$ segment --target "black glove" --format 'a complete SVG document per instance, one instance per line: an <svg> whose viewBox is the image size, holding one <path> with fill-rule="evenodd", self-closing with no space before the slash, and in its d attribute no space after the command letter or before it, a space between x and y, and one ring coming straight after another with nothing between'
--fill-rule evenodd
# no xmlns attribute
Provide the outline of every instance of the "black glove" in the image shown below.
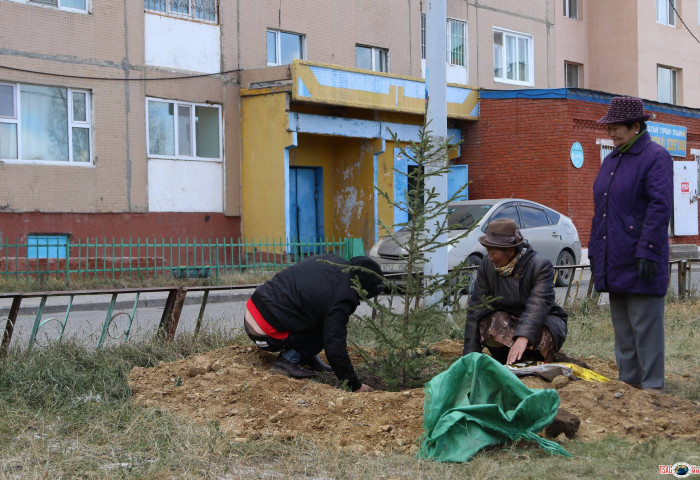
<svg viewBox="0 0 700 480"><path fill-rule="evenodd" d="M655 262L642 258L635 258L635 265L637 269L639 277L646 282L651 282L658 273L658 266Z"/></svg>
<svg viewBox="0 0 700 480"><path fill-rule="evenodd" d="M589 257L589 267L591 274L592 276L594 272L594 264L593 257Z"/></svg>

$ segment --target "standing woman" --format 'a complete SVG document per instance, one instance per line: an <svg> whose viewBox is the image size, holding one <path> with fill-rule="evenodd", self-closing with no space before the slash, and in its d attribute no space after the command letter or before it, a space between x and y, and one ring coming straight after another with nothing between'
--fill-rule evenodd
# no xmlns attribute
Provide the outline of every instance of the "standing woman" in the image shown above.
<svg viewBox="0 0 700 480"><path fill-rule="evenodd" d="M595 208L588 250L596 291L609 292L611 317L615 334L615 354L620 380L638 388L661 393L665 392L664 361L664 299L669 283L669 251L668 228L673 202L672 183L673 173L672 160L667 150L653 141L647 132L645 122L651 115L645 114L642 99L634 97L613 97L605 115L597 122L607 125L608 133L616 147L604 160L593 186Z"/></svg>

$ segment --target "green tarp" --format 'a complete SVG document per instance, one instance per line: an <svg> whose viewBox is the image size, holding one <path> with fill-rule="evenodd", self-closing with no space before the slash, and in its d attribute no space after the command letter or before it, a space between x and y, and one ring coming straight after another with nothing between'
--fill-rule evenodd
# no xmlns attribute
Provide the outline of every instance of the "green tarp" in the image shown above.
<svg viewBox="0 0 700 480"><path fill-rule="evenodd" d="M423 435L418 456L444 462L467 462L482 448L505 443L509 440L525 439L536 442L548 452L571 456L558 443L539 437L536 433L551 423L557 412L560 400L555 390L531 390L506 368L489 356L479 353L471 353L461 358L446 371L438 375L426 384L425 391Z"/></svg>

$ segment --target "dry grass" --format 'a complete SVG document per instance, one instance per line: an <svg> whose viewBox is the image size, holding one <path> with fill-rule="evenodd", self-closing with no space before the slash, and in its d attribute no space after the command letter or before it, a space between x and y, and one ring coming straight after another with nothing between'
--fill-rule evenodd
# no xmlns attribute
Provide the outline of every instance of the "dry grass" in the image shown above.
<svg viewBox="0 0 700 480"><path fill-rule="evenodd" d="M82 279L71 279L70 283L66 283L65 279L52 276L40 278L17 278L10 276L4 277L0 276L0 292L28 292L51 291L80 290L100 290L130 288L193 286L222 285L237 285L260 284L273 276L274 272L268 271L254 272L250 271L231 274L220 275L217 283L214 278L192 279L177 279L169 276L147 277L126 277L115 279L97 277Z"/></svg>
<svg viewBox="0 0 700 480"><path fill-rule="evenodd" d="M125 378L131 367L153 365L224 345L235 340L223 334L201 335L197 342L185 338L172 345L153 344L127 345L99 352L91 352L70 344L31 352L13 351L0 365L0 479L220 479L413 479L544 479L658 478L658 465L685 462L698 465L700 461L697 442L659 439L638 443L612 438L590 443L574 441L565 446L574 458L550 456L529 444L516 444L481 452L467 464L442 464L401 455L371 456L330 449L302 438L285 443L262 441L240 442L220 430L218 423L196 424L165 411L134 407ZM690 382L686 394L676 385L679 395L697 399L700 382L699 307L697 303L672 302L667 305L667 365L671 372L692 372L695 393ZM612 333L606 308L586 307L573 313L566 348L568 354L612 358Z"/></svg>

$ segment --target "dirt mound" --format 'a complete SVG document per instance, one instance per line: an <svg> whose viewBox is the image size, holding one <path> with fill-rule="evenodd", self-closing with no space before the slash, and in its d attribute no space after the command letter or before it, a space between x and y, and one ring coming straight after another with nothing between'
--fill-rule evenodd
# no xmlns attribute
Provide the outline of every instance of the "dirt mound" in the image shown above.
<svg viewBox="0 0 700 480"><path fill-rule="evenodd" d="M219 350L151 368L134 368L128 379L136 402L143 405L158 406L200 421L218 420L223 431L236 441L265 438L290 440L300 435L326 444L359 452L396 452L415 453L417 440L422 433L423 389L394 392L377 391L372 393L353 394L323 383L293 379L268 372L275 356L251 346L231 346ZM666 395L652 394L638 390L618 381L599 383L580 380L571 382L558 390L561 400L561 407L580 417L581 425L576 438L592 441L610 434L635 440L659 436L676 437L695 437L700 429L700 404ZM443 356L456 359L461 353L461 342L444 341L430 347ZM614 364L588 358L583 360L595 371L611 378L617 377ZM526 377L522 380L531 388L552 388L550 383L537 377Z"/></svg>

